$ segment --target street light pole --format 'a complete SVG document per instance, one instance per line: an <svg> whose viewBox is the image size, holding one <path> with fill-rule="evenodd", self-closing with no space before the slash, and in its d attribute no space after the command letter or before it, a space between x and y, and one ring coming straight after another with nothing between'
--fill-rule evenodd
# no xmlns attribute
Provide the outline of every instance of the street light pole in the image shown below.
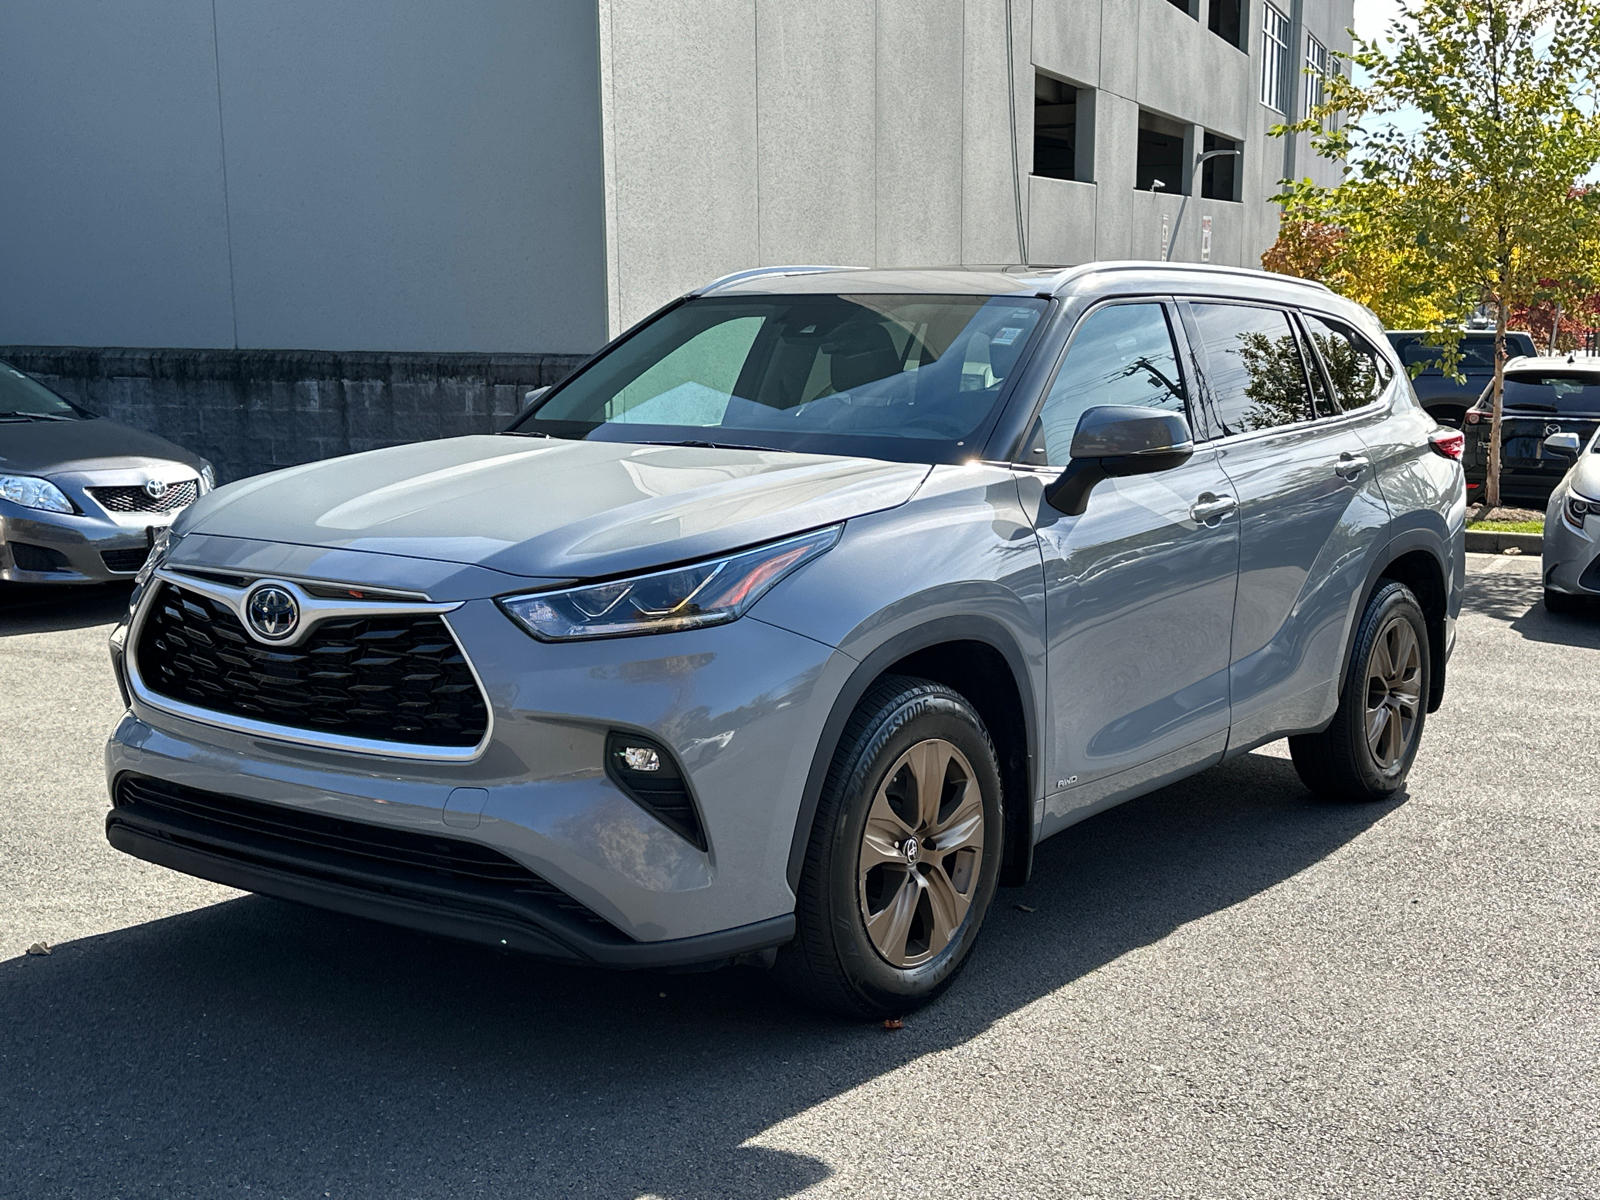
<svg viewBox="0 0 1600 1200"><path fill-rule="evenodd" d="M1226 156L1240 156L1242 152L1238 149L1219 149L1201 153L1195 160L1191 175L1191 188L1184 196L1177 214L1174 219L1166 253L1163 262L1170 258L1170 249L1176 245L1178 233L1187 204L1187 200L1197 187L1201 168L1210 159Z"/></svg>

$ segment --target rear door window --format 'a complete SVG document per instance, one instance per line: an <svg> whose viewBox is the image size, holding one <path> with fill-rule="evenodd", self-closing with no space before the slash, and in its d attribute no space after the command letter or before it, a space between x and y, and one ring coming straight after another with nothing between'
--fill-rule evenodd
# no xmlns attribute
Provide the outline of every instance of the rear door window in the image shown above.
<svg viewBox="0 0 1600 1200"><path fill-rule="evenodd" d="M1379 399L1394 375L1389 363L1362 334L1342 322L1303 312L1303 319L1330 378L1336 399L1343 410L1348 411L1361 408Z"/></svg>
<svg viewBox="0 0 1600 1200"><path fill-rule="evenodd" d="M1106 405L1127 405L1185 412L1186 394L1173 337L1162 303L1115 304L1095 310L1082 319L1074 331L1068 352L1047 394L1035 431L1033 460L1043 457L1048 464L1065 465L1070 459L1070 445L1080 417L1087 408Z"/></svg>
<svg viewBox="0 0 1600 1200"><path fill-rule="evenodd" d="M1220 437L1285 426L1310 420L1311 412L1308 380L1298 341L1285 310L1249 305L1193 302L1189 305L1203 345L1214 419L1220 427Z"/></svg>

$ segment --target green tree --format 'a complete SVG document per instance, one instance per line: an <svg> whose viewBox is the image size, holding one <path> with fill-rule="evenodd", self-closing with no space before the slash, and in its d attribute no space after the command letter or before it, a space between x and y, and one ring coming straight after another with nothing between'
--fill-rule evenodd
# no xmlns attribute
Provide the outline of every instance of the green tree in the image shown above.
<svg viewBox="0 0 1600 1200"><path fill-rule="evenodd" d="M1600 192L1582 185L1600 159L1600 117L1596 110L1596 74L1600 69L1600 0L1405 0L1404 13L1382 41L1358 41L1348 59L1365 79L1334 67L1324 79L1325 103L1299 124L1278 131L1307 130L1318 155L1349 164L1342 183L1326 189L1305 180L1288 186L1279 200L1300 219L1335 225L1345 234L1335 264L1386 263L1397 268L1376 296L1384 308L1438 313L1446 366L1454 369L1456 345L1467 317L1485 303L1495 313L1496 347L1487 501L1498 505L1505 331L1511 310L1554 303L1575 311L1600 280ZM1421 115L1414 132L1388 119L1409 108Z"/></svg>

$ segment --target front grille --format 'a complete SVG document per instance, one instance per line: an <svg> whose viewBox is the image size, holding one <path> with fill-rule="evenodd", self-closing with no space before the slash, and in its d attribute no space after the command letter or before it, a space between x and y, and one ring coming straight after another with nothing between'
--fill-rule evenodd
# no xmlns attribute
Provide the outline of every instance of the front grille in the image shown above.
<svg viewBox="0 0 1600 1200"><path fill-rule="evenodd" d="M159 695L210 710L310 731L412 745L471 747L482 741L489 719L484 699L461 652L443 621L435 614L409 614L324 620L296 645L268 646L254 641L226 605L163 580L145 618L136 649L136 666L146 686Z"/></svg>
<svg viewBox="0 0 1600 1200"><path fill-rule="evenodd" d="M513 903L536 902L602 931L619 932L609 922L518 862L490 848L462 840L368 824L295 808L243 799L137 775L119 776L112 801L118 810L146 817L211 851L239 858L259 857L282 869L287 858L298 873L335 879L350 886L359 883L350 874L429 886L454 885L483 900L502 896Z"/></svg>
<svg viewBox="0 0 1600 1200"><path fill-rule="evenodd" d="M194 502L198 495L198 481L192 479L173 484L158 498L149 494L143 486L113 486L87 488L88 493L107 511L120 513L139 512L166 513L181 509Z"/></svg>
<svg viewBox="0 0 1600 1200"><path fill-rule="evenodd" d="M149 553L148 547L141 546L129 549L102 551L101 557L107 569L116 572L137 572L143 565Z"/></svg>

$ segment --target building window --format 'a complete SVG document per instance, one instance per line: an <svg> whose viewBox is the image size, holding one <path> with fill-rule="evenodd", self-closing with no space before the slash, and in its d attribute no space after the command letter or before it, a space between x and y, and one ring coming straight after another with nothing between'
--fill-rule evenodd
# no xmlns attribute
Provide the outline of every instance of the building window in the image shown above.
<svg viewBox="0 0 1600 1200"><path fill-rule="evenodd" d="M1139 114L1135 185L1137 189L1179 194L1187 191L1189 171L1185 169L1185 127L1178 123L1141 110Z"/></svg>
<svg viewBox="0 0 1600 1200"><path fill-rule="evenodd" d="M1209 8L1208 25L1209 29L1229 43L1241 49L1245 49L1243 38L1244 29L1242 0L1212 0Z"/></svg>
<svg viewBox="0 0 1600 1200"><path fill-rule="evenodd" d="M1050 178L1092 182L1092 134L1088 133L1089 120L1080 121L1080 114L1091 98L1090 92L1049 76L1035 74L1034 134L1032 174ZM1080 142L1080 130L1086 135Z"/></svg>
<svg viewBox="0 0 1600 1200"><path fill-rule="evenodd" d="M1205 161L1202 167L1201 194L1203 198L1230 201L1240 200L1238 185L1241 159L1238 154L1216 156ZM1242 149L1242 143L1207 132L1203 140L1203 148L1206 152L1224 150L1238 151Z"/></svg>
<svg viewBox="0 0 1600 1200"><path fill-rule="evenodd" d="M1192 0L1168 0L1172 5L1182 11L1194 18L1198 19L1198 11Z"/></svg>
<svg viewBox="0 0 1600 1200"><path fill-rule="evenodd" d="M1270 2L1263 5L1263 42L1261 103L1286 115L1290 110L1289 98L1292 93L1293 80L1290 74L1290 20Z"/></svg>
<svg viewBox="0 0 1600 1200"><path fill-rule="evenodd" d="M1321 106L1325 99L1325 90L1324 79L1328 72L1330 59L1328 49L1313 36L1307 35L1306 68L1308 73L1305 116L1311 117L1315 109Z"/></svg>

